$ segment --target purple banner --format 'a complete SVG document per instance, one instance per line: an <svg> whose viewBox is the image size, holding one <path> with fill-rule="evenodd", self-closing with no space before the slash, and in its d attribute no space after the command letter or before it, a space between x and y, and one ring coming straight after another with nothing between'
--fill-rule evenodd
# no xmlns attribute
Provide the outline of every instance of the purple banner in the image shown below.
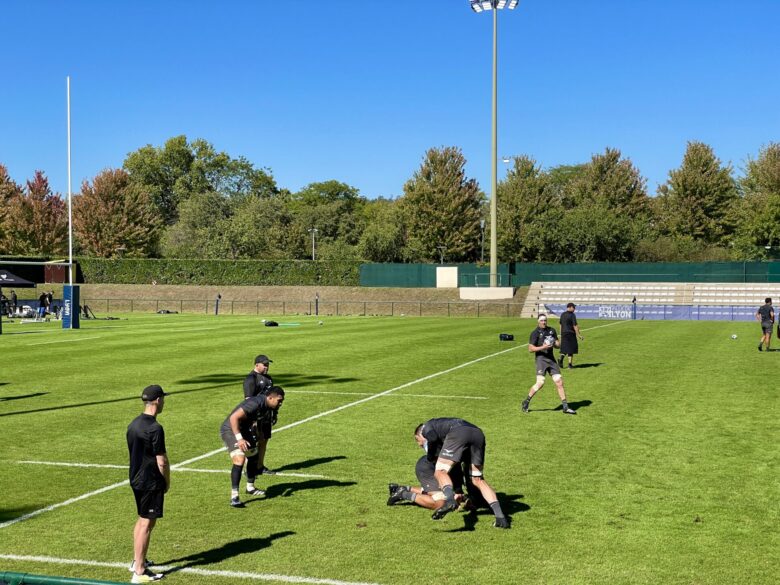
<svg viewBox="0 0 780 585"><path fill-rule="evenodd" d="M583 319L636 320L685 320L750 321L754 320L757 307L733 306L670 305L636 305L630 304L621 304L578 305L576 311L577 316ZM549 313L557 317L566 310L565 304L546 304Z"/></svg>

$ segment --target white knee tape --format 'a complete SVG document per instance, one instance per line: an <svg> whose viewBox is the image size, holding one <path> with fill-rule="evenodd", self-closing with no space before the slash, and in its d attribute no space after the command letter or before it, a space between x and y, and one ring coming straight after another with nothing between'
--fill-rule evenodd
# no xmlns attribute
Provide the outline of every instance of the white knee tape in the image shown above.
<svg viewBox="0 0 780 585"><path fill-rule="evenodd" d="M453 464L449 462L445 462L441 460L437 460L436 464L435 465L435 469L436 471L440 471L449 472Z"/></svg>

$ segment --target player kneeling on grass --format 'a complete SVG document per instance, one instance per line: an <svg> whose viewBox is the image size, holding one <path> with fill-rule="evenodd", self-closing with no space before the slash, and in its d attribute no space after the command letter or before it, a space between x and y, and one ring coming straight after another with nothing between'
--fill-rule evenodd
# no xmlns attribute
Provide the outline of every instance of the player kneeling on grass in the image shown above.
<svg viewBox="0 0 780 585"><path fill-rule="evenodd" d="M536 382L531 388L527 397L522 403L522 412L528 413L531 399L543 386L545 382L545 375L549 372L555 384L562 403L563 414L573 415L577 413L568 406L563 381L558 363L555 359L554 348L561 347L555 329L547 326L547 316L541 313L538 318L538 326L530 335L528 351L535 354Z"/></svg>
<svg viewBox="0 0 780 585"><path fill-rule="evenodd" d="M221 436L233 463L231 474L231 495L230 506L243 509L244 505L239 496L239 486L244 463L247 462L247 482L246 493L250 495L265 495L264 491L255 487L254 483L257 473L257 439L254 428L256 422L268 416L271 411L277 411L282 405L284 398L284 390L280 387L274 386L261 395L247 398L237 406L225 420L220 429Z"/></svg>
<svg viewBox="0 0 780 585"><path fill-rule="evenodd" d="M425 450L428 461L435 461L434 476L445 498L444 504L434 511L431 519L440 520L458 507L455 497L452 478L449 474L453 466L466 459L470 461L468 473L472 483L479 491L495 515L494 526L498 528L509 528L509 523L500 506L496 493L484 478L482 473L485 454L485 436L481 429L465 420L456 418L438 418L427 421L415 429L415 441Z"/></svg>
<svg viewBox="0 0 780 585"><path fill-rule="evenodd" d="M429 460L425 454L416 462L415 473L420 487L400 485L394 483L388 484L389 494L387 505L392 506L403 501L407 501L431 510L436 510L443 506L446 499L435 478L435 462ZM462 465L456 465L450 471L450 476L453 481L453 487L456 502L465 507L470 503L462 494L463 474Z"/></svg>

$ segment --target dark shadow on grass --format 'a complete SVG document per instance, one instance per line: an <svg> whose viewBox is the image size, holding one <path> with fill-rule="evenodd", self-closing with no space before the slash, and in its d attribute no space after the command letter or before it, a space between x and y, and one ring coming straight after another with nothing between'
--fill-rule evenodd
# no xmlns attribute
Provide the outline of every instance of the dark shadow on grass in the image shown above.
<svg viewBox="0 0 780 585"><path fill-rule="evenodd" d="M576 411L582 408L586 408L592 404L592 400L584 400L578 401L568 402L569 407ZM541 409L531 408L529 412L543 412L562 411L563 406L559 404L559 405L554 408L539 408Z"/></svg>
<svg viewBox="0 0 780 585"><path fill-rule="evenodd" d="M11 383L5 382L0 382L0 386L2 386L10 384Z"/></svg>
<svg viewBox="0 0 780 585"><path fill-rule="evenodd" d="M347 456L339 455L337 456L332 456L315 458L293 463L289 463L274 469L274 471L279 472L307 469L323 464L338 460L346 459Z"/></svg>
<svg viewBox="0 0 780 585"><path fill-rule="evenodd" d="M525 496L521 494L509 495L498 492L497 495L503 512L510 521L510 527L512 524L514 515L528 511L531 507L527 504L520 501ZM446 530L448 532L469 532L474 531L479 519L488 520L492 526L495 517L489 507L482 507L477 510L460 515L463 519L463 526L455 529Z"/></svg>
<svg viewBox="0 0 780 585"><path fill-rule="evenodd" d="M357 483L352 481L344 482L335 480L319 479L313 479L300 482L289 482L273 484L265 488L266 494L265 498L284 497L289 497L298 491L329 488L338 488L351 486ZM246 503L251 503L251 499L250 501Z"/></svg>
<svg viewBox="0 0 780 585"><path fill-rule="evenodd" d="M0 397L0 402L29 398L40 396L48 394L48 392L36 392L36 393L14 396Z"/></svg>
<svg viewBox="0 0 780 585"><path fill-rule="evenodd" d="M160 565L170 565L176 563L184 563L165 573L171 574L186 568L216 564L231 558L248 553L253 553L271 546L274 540L293 535L297 533L290 531L285 531L272 534L264 538L246 538L224 544L220 547L169 560Z"/></svg>
<svg viewBox="0 0 780 585"><path fill-rule="evenodd" d="M605 364L601 362L596 362L598 363L590 363L574 364L572 369L582 369L599 367Z"/></svg>
<svg viewBox="0 0 780 585"><path fill-rule="evenodd" d="M0 508L0 522L4 522L12 520L20 517L25 515L38 509L38 507L34 506L25 506L17 508Z"/></svg>

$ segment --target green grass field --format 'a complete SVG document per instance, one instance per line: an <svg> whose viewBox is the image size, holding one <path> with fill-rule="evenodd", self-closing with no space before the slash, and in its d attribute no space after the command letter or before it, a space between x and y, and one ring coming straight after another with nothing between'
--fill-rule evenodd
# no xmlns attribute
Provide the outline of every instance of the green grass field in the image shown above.
<svg viewBox="0 0 780 585"><path fill-rule="evenodd" d="M407 584L417 582L457 584L775 584L779 545L778 467L778 353L757 353L758 327L755 323L683 322L581 322L585 334L577 369L563 371L569 398L579 415L562 416L553 384L549 381L524 416L518 406L534 379L533 362L524 345L534 323L509 319L403 318L326 318L320 327L314 317L276 318L298 326L265 328L257 318L135 314L122 321L88 321L77 331L61 331L58 324L4 324L0 353L0 570L128 582L135 508L126 477L125 427L141 410L140 389L157 382L171 393L161 417L174 470L164 516L153 533L149 557L172 568L166 583L222 584L268 582ZM387 482L414 483L414 463L422 453L411 437L417 423L438 416L460 416L482 427L488 439L485 473L512 519L511 531L496 530L487 510L473 516L454 512L441 522L431 521L430 512L414 506L386 507ZM290 475L263 476L258 483L269 492L240 510L229 508L229 459L220 444L218 426L242 397L242 382L257 352L271 355L274 380L289 391L265 463ZM499 332L515 333L515 343L498 342ZM67 462L108 467L73 467Z"/></svg>

